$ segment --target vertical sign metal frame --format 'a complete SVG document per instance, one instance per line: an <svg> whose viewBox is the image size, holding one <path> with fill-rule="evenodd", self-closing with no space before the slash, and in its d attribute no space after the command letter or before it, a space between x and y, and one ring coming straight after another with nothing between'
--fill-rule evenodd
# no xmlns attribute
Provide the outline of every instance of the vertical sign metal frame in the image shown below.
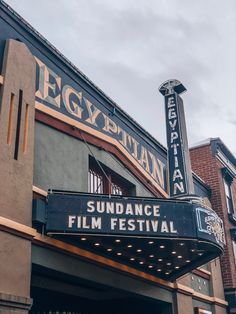
<svg viewBox="0 0 236 314"><path fill-rule="evenodd" d="M168 152L168 190L169 196L175 198L185 196L194 195L194 190L191 166L190 161L185 120L183 104L183 101L179 94L187 90L178 80L170 80L165 82L160 86L159 91L165 98L166 127Z"/></svg>

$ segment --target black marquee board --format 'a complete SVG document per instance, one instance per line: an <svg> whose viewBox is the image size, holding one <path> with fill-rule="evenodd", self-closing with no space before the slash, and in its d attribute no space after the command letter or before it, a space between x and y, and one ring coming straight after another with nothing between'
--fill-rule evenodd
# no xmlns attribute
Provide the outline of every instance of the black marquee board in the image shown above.
<svg viewBox="0 0 236 314"><path fill-rule="evenodd" d="M134 237L178 238L199 239L210 242L220 247L224 246L224 238L223 225L221 219L216 215L214 211L196 204L185 201L165 200L161 199L139 198L131 198L114 196L90 194L70 193L55 193L48 194L47 205L47 220L46 229L48 233L55 234L73 234L120 235Z"/></svg>

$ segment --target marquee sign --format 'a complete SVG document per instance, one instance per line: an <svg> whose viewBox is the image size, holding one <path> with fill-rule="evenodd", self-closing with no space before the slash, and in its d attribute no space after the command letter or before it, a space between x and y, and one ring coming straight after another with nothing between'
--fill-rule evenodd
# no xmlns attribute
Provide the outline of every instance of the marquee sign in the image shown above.
<svg viewBox="0 0 236 314"><path fill-rule="evenodd" d="M213 210L205 208L197 207L196 208L197 223L198 229L198 233L205 233L205 237L209 236L209 240L210 239L214 236L217 243L225 244L225 238L223 225L222 221L219 217Z"/></svg>
<svg viewBox="0 0 236 314"><path fill-rule="evenodd" d="M165 97L165 103L167 114L166 112L167 141L167 145L169 148L169 165L170 195L173 196L179 195L183 195L187 194L186 176L186 172L184 162L182 147L182 143L181 132L178 114L177 104L179 100L179 96L175 93L169 95Z"/></svg>
<svg viewBox="0 0 236 314"><path fill-rule="evenodd" d="M218 256L222 251L224 243L224 233L222 221L213 210L185 201L169 200L149 198L112 196L59 191L52 191L47 198L47 212L46 233L76 242L81 247L139 269L144 270L165 279L172 280Z"/></svg>
<svg viewBox="0 0 236 314"><path fill-rule="evenodd" d="M48 216L47 229L49 232L78 233L92 233L140 236L171 236L175 237L182 236L190 237L195 235L192 220L192 212L189 207L189 203L173 202L169 201L148 199L111 197L103 195L102 196L92 195L71 195L49 194L48 199Z"/></svg>
<svg viewBox="0 0 236 314"><path fill-rule="evenodd" d="M132 198L91 194L83 194L77 193L73 194L53 193L48 195L48 200L47 205L48 211L48 215L46 228L48 233L90 234L111 235L122 235L136 237L156 237L179 238L201 238L215 243L223 247L224 241L224 233L222 221L213 210L201 207L198 205L183 201L143 198Z"/></svg>

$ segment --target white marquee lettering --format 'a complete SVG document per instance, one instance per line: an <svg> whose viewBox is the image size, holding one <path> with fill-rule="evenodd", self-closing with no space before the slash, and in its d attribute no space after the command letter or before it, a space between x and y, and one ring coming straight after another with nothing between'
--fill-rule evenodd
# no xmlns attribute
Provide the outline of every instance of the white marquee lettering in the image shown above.
<svg viewBox="0 0 236 314"><path fill-rule="evenodd" d="M174 222L172 221L169 222L170 226L170 232L173 233L177 233L177 231L174 227Z"/></svg>
<svg viewBox="0 0 236 314"><path fill-rule="evenodd" d="M185 191L184 187L183 182L178 182L180 183L176 182L175 181L173 191L174 195L176 195L178 191L182 193L186 192Z"/></svg>
<svg viewBox="0 0 236 314"><path fill-rule="evenodd" d="M161 232L165 233L169 233L169 229L166 221L162 221L161 226Z"/></svg>
<svg viewBox="0 0 236 314"><path fill-rule="evenodd" d="M147 151L142 145L141 150L140 159L139 161L142 167L148 172L150 172L150 169L148 157Z"/></svg>
<svg viewBox="0 0 236 314"><path fill-rule="evenodd" d="M168 98L168 108L175 106L175 104L174 97L172 96Z"/></svg>
<svg viewBox="0 0 236 314"><path fill-rule="evenodd" d="M128 150L128 145L131 145L131 138L132 138L128 133L118 126L118 132L117 130L118 135L121 134L121 140L118 141Z"/></svg>
<svg viewBox="0 0 236 314"><path fill-rule="evenodd" d="M172 119L176 118L177 116L175 109L176 108L172 108L168 110L168 118L169 120Z"/></svg>
<svg viewBox="0 0 236 314"><path fill-rule="evenodd" d="M166 166L149 151L149 154L151 158L151 166L152 172L151 170L151 175L154 179L155 181L159 182L159 183L164 189L164 167Z"/></svg>
<svg viewBox="0 0 236 314"><path fill-rule="evenodd" d="M135 220L133 219L129 219L128 222L128 230L130 231L134 231L135 229Z"/></svg>
<svg viewBox="0 0 236 314"><path fill-rule="evenodd" d="M172 143L171 148L175 149L174 150L174 155L177 155L178 153L178 149L176 148L180 145L177 143L173 144Z"/></svg>
<svg viewBox="0 0 236 314"><path fill-rule="evenodd" d="M138 150L139 142L137 141L132 137L131 138L133 146L133 150L132 155L137 161L138 158Z"/></svg>
<svg viewBox="0 0 236 314"><path fill-rule="evenodd" d="M176 157L175 155L174 160L175 168L178 168L179 167L179 163L177 155Z"/></svg>
<svg viewBox="0 0 236 314"><path fill-rule="evenodd" d="M177 132L171 132L171 145L174 141L174 140L178 139L179 136Z"/></svg>
<svg viewBox="0 0 236 314"><path fill-rule="evenodd" d="M159 217L160 215L160 205L154 205L153 208L153 216L155 217Z"/></svg>
<svg viewBox="0 0 236 314"><path fill-rule="evenodd" d="M175 119L172 121L169 120L169 124L173 131L175 128L177 123L177 119Z"/></svg>
<svg viewBox="0 0 236 314"><path fill-rule="evenodd" d="M151 216L152 215L151 206L149 205L145 205L144 208L144 212L146 216Z"/></svg>
<svg viewBox="0 0 236 314"><path fill-rule="evenodd" d="M103 113L104 121L104 125L103 130L110 133L117 133L118 128L116 123L107 116L104 114Z"/></svg>
<svg viewBox="0 0 236 314"><path fill-rule="evenodd" d="M143 205L141 204L135 204L135 215L143 215Z"/></svg>
<svg viewBox="0 0 236 314"><path fill-rule="evenodd" d="M129 215L133 215L134 213L132 208L132 204L128 203L127 202L126 209L126 214Z"/></svg>
<svg viewBox="0 0 236 314"><path fill-rule="evenodd" d="M115 230L116 224L117 226L117 220L119 219L115 218L111 218L110 222L111 224L111 230Z"/></svg>
<svg viewBox="0 0 236 314"><path fill-rule="evenodd" d="M173 180L172 178L173 182L177 181L175 180L178 179L178 178L182 180L183 180L183 177L181 172L180 169L175 169L173 173Z"/></svg>
<svg viewBox="0 0 236 314"><path fill-rule="evenodd" d="M94 106L91 102L84 97L83 98L85 102L86 106L89 116L85 121L97 127L96 119L101 112L98 108Z"/></svg>
<svg viewBox="0 0 236 314"><path fill-rule="evenodd" d="M106 213L110 214L114 214L114 203L112 202L107 202L106 205Z"/></svg>
<svg viewBox="0 0 236 314"><path fill-rule="evenodd" d="M77 217L73 215L69 215L68 218L68 228L72 228L76 218Z"/></svg>
<svg viewBox="0 0 236 314"><path fill-rule="evenodd" d="M96 202L92 201L88 201L87 204L87 212L91 212L90 213L95 211L95 208L94 203Z"/></svg>
<svg viewBox="0 0 236 314"><path fill-rule="evenodd" d="M65 107L68 112L74 116L80 119L81 119L83 109L79 106L81 106L82 98L82 93L80 92L78 92L70 86L65 84L62 90L62 96ZM77 100L77 102L73 101L70 101L70 96L72 95L76 96ZM72 104L73 106L73 107L71 106Z"/></svg>
<svg viewBox="0 0 236 314"><path fill-rule="evenodd" d="M44 100L57 107L60 108L60 103L61 97L60 93L57 96L56 93L57 88L60 92L61 89L61 78L53 71L49 68L37 58L35 57L37 63L39 67L39 89L37 90L35 95L41 99ZM50 91L55 97L50 96L49 93ZM50 82L50 78L54 80L54 83Z"/></svg>

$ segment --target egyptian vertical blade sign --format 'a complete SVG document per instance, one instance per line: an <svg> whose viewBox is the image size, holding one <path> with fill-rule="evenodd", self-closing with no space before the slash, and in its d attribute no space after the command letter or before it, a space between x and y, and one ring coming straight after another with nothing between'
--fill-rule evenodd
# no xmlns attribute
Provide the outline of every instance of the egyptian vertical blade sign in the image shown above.
<svg viewBox="0 0 236 314"><path fill-rule="evenodd" d="M165 100L166 127L168 154L168 169L169 179L168 190L170 197L180 197L194 194L194 190L192 174L189 154L185 119L183 101L179 95L187 90L179 80L168 80L161 85L159 89L160 93L164 96Z"/></svg>

